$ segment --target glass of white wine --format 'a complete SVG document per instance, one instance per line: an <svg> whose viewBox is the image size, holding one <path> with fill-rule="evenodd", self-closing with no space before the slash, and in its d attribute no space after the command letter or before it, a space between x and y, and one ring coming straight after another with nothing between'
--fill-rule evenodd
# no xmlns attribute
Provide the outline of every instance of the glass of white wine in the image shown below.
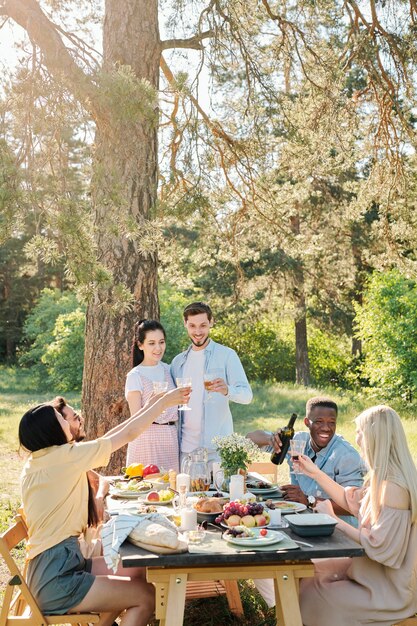
<svg viewBox="0 0 417 626"><path fill-rule="evenodd" d="M168 381L153 381L153 390L154 394L160 394L160 393L168 391ZM165 411L163 411L160 416L161 417L165 415Z"/></svg>
<svg viewBox="0 0 417 626"><path fill-rule="evenodd" d="M156 394L163 393L161 392L166 392L168 389L168 382L166 381L153 381L153 392Z"/></svg>
<svg viewBox="0 0 417 626"><path fill-rule="evenodd" d="M185 388L189 387L191 388L192 383L192 379L187 377L177 377L176 380L176 384L178 388ZM182 411L191 410L191 408L187 404L183 404L183 405L178 406L178 409Z"/></svg>
<svg viewBox="0 0 417 626"><path fill-rule="evenodd" d="M204 375L204 386L207 393L207 401L211 401L213 392L212 391L212 387L213 381L219 378L222 378L223 374L223 370L219 369L213 369L207 371Z"/></svg>

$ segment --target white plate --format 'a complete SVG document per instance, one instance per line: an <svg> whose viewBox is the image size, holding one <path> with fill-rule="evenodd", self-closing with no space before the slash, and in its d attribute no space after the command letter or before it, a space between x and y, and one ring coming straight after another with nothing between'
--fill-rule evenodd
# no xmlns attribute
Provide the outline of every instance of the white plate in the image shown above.
<svg viewBox="0 0 417 626"><path fill-rule="evenodd" d="M146 491L137 492L124 490L113 489L110 493L113 498L128 499L136 499L141 496L142 496L152 490L150 489Z"/></svg>
<svg viewBox="0 0 417 626"><path fill-rule="evenodd" d="M277 501L273 501L276 509L280 510L282 514L301 512L307 509L306 505L301 503L282 500Z"/></svg>
<svg viewBox="0 0 417 626"><path fill-rule="evenodd" d="M312 513L309 514L305 514L301 516L295 515L289 516L290 520L294 525L301 526L311 526L332 525L336 525L338 520L336 520L328 514Z"/></svg>
<svg viewBox="0 0 417 626"><path fill-rule="evenodd" d="M277 487L269 487L267 488L251 488L251 492L256 495L260 495L271 496L275 495L277 497L282 494L281 490Z"/></svg>
<svg viewBox="0 0 417 626"><path fill-rule="evenodd" d="M261 529L252 529L255 535L254 537L241 538L236 538L229 536L224 533L222 538L230 543L241 546L258 546L267 545L280 542L286 537L279 531L268 530L267 536L263 537L260 533Z"/></svg>

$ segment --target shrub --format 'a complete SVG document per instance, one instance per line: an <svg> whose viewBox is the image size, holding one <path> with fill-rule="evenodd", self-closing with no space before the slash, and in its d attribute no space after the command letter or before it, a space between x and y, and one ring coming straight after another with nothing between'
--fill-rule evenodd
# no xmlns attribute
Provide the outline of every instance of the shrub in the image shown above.
<svg viewBox="0 0 417 626"><path fill-rule="evenodd" d="M351 383L349 375L350 369L352 365L352 359L348 337L344 337L336 336L310 325L308 331L308 346L311 376L313 384L321 386L351 387Z"/></svg>
<svg viewBox="0 0 417 626"><path fill-rule="evenodd" d="M365 292L362 306L356 304L356 335L363 340L364 352L363 372L372 385L379 387L388 397L399 396L409 402L417 391L417 283L405 277L397 269L384 273L374 273L368 283Z"/></svg>
<svg viewBox="0 0 417 626"><path fill-rule="evenodd" d="M46 367L49 377L51 383L57 391L63 392L80 390L82 385L84 349L85 313L79 307L76 310L70 313L59 315L56 320L55 325L53 330L54 340L46 349L42 357L42 361Z"/></svg>
<svg viewBox="0 0 417 626"><path fill-rule="evenodd" d="M24 327L24 345L19 361L21 365L30 366L37 379L39 385L47 386L53 382L57 384L57 390L65 391L69 389L66 382L62 388L59 383L59 376L52 372L59 367L66 369L65 360L52 362L51 351L57 356L53 357L58 359L60 349L57 344L62 344L65 355L62 359L71 358L82 364L84 351L83 322L79 321L84 317L84 312L74 292L67 291L63 293L58 290L44 289L41 294L37 303L26 319ZM66 316L76 312L75 318L65 321ZM74 349L74 353L69 355L69 346ZM76 389L80 388L81 383L76 382ZM75 335L73 339L70 335L73 331ZM64 335L61 342L60 334Z"/></svg>
<svg viewBox="0 0 417 626"><path fill-rule="evenodd" d="M249 380L257 380L277 382L282 381L293 381L295 377L295 353L293 343L285 337L280 336L280 328L265 320L256 321L252 323L238 323L235 318L229 318L214 327L211 334L214 340L234 349L239 356Z"/></svg>
<svg viewBox="0 0 417 626"><path fill-rule="evenodd" d="M171 363L172 359L179 353L186 348L189 343L188 336L183 323L183 308L191 301L173 287L165 283L159 286L159 290L160 312L161 310L160 320L166 332L167 340L167 348L163 360L168 363Z"/></svg>

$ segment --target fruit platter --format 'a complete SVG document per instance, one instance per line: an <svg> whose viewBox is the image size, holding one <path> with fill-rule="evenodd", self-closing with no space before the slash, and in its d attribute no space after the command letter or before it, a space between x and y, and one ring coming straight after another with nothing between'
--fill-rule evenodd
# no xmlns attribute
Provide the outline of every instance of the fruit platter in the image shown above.
<svg viewBox="0 0 417 626"><path fill-rule="evenodd" d="M223 511L215 520L215 522L229 528L239 526L243 526L248 528L261 527L267 526L270 520L269 515L261 503L248 501L241 501L237 500L224 504Z"/></svg>
<svg viewBox="0 0 417 626"><path fill-rule="evenodd" d="M141 463L133 463L128 466L121 469L124 480L128 480L134 478L139 481L147 479L147 481L156 479L165 478L165 474L161 472L159 467L154 464L149 464L145 465ZM166 482L168 482L168 474L166 474Z"/></svg>
<svg viewBox="0 0 417 626"><path fill-rule="evenodd" d="M175 493L169 489L162 489L158 491L154 490L149 491L143 499L145 502L154 505L166 505L172 502L175 496Z"/></svg>

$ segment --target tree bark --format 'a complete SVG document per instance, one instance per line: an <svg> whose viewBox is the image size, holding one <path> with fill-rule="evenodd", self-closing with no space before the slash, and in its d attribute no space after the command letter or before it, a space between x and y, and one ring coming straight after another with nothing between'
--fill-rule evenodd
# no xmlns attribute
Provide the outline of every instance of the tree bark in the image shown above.
<svg viewBox="0 0 417 626"><path fill-rule="evenodd" d="M310 383L310 370L307 339L307 330L306 311L304 298L303 297L299 303L298 312L300 316L295 318L295 333L296 355L296 383L301 384L308 387Z"/></svg>
<svg viewBox="0 0 417 626"><path fill-rule="evenodd" d="M157 291L157 253L142 253L137 242L116 235L109 225L109 211L127 211L127 216L139 225L152 215L157 195L157 126L147 119L134 119L109 128L105 125L97 127L95 147L95 178L92 191L94 220L97 227L97 243L101 262L112 271L116 284L125 285L134 295L135 305L132 311L111 317L105 307L110 295L105 289L97 292L88 307L86 323L86 339L82 403L89 437L98 437L129 415L124 396L125 377L131 367L130 358L134 322L143 318L159 318ZM146 78L154 88L158 89L160 53L157 0L125 0L122 11L118 0L107 0L103 36L104 68L109 71L118 64L131 66L137 78ZM125 461L125 449L113 456L109 469L110 473L118 471ZM113 208L110 192L117 188L120 197ZM117 216L113 213L110 224Z"/></svg>
<svg viewBox="0 0 417 626"><path fill-rule="evenodd" d="M307 331L306 306L303 268L301 262L297 260L293 275L294 282L293 293L293 299L295 307L295 333L296 355L296 383L306 386L310 385L310 369L308 352ZM300 234L300 219L298 213L291 218L291 229L294 234Z"/></svg>

